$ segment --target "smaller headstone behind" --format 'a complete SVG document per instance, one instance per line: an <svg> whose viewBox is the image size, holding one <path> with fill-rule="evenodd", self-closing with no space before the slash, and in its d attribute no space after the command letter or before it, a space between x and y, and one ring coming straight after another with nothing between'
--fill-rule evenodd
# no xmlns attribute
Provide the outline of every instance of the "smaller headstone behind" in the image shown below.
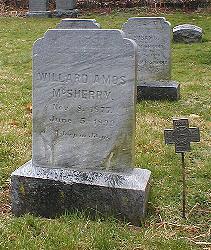
<svg viewBox="0 0 211 250"><path fill-rule="evenodd" d="M194 25L188 24L182 24L184 25L179 25L174 27L173 30L173 40L174 42L189 43L198 43L202 41L203 29L199 27Z"/></svg>
<svg viewBox="0 0 211 250"><path fill-rule="evenodd" d="M29 13L28 11L27 16L32 17L50 17L52 12L48 11L48 1L46 0L29 0Z"/></svg>
<svg viewBox="0 0 211 250"><path fill-rule="evenodd" d="M76 0L56 0L56 7L55 16L60 17L66 17L64 16L71 17L77 17L79 13L79 12L76 8Z"/></svg>
<svg viewBox="0 0 211 250"><path fill-rule="evenodd" d="M133 39L137 43L138 47L138 84L147 82L151 81L164 80L170 80L171 64L171 59L170 36L170 23L166 21L164 17L135 17L133 18L129 18L127 22L123 26L123 30L128 38Z"/></svg>
<svg viewBox="0 0 211 250"><path fill-rule="evenodd" d="M80 19L64 18L66 19L62 19L62 21L58 24L56 28L59 29L96 29L100 28L100 25L101 24L97 23L95 19Z"/></svg>
<svg viewBox="0 0 211 250"><path fill-rule="evenodd" d="M161 17L134 17L129 19L123 26L123 30L128 38L133 39L137 43L138 47L138 61L137 78L138 76L137 85L137 100L146 99L159 100L163 99L176 100L179 98L179 84L174 82L170 81L171 77L171 33L170 24L165 18Z"/></svg>

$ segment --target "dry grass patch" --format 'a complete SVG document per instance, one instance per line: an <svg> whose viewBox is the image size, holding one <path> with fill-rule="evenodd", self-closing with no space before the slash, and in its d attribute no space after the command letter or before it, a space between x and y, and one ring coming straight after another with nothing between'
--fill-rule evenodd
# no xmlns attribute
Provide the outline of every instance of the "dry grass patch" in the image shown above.
<svg viewBox="0 0 211 250"><path fill-rule="evenodd" d="M5 188L1 191L0 192L0 216L2 216L9 215L11 212L11 206L10 193L10 189L8 185L6 188Z"/></svg>

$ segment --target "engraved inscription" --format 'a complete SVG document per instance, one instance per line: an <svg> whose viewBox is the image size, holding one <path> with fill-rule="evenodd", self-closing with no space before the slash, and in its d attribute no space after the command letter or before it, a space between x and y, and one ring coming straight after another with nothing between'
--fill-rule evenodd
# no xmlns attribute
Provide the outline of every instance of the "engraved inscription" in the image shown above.
<svg viewBox="0 0 211 250"><path fill-rule="evenodd" d="M164 18L157 18L152 17L150 18L130 18L127 23L123 26L123 30L126 34L127 37L133 39L137 43L138 47L138 84L142 82L154 81L158 80L166 80L170 79L170 27L168 22L166 22Z"/></svg>
<svg viewBox="0 0 211 250"><path fill-rule="evenodd" d="M178 127L178 129L177 127L173 133L173 136L175 143L182 144L188 143L190 141L191 135L191 134L188 128L184 127Z"/></svg>
<svg viewBox="0 0 211 250"><path fill-rule="evenodd" d="M103 100L107 99L111 99L111 91L92 90L84 89L76 89L58 88L54 88L52 93L53 97L60 98L64 98L64 97L68 98L83 99L99 99Z"/></svg>
<svg viewBox="0 0 211 250"><path fill-rule="evenodd" d="M74 138L78 138L99 139L103 140L104 139L108 140L111 138L109 136L99 135L99 133L93 133L89 134L90 129L101 127L114 127L115 123L111 116L112 114L112 108L109 106L96 104L100 101L108 101L113 100L111 90L97 90L99 89L92 90L83 88L78 88L70 89L65 87L52 88L52 97L56 102L52 103L50 110L55 113L50 114L49 122L51 123L65 125L61 130L53 129L54 136L58 137L57 138L66 136ZM68 98L83 100L93 100L94 105L87 104L80 104L80 101L77 106L73 106L69 105L69 101L63 101L70 99ZM70 126L77 124L80 126L86 126L88 132L78 133L73 133ZM104 116L102 117L98 115L102 114ZM96 118L95 114L100 117ZM94 117L91 116L94 115Z"/></svg>
<svg viewBox="0 0 211 250"><path fill-rule="evenodd" d="M72 139L77 138L88 138L95 139L106 140L110 140L111 138L109 136L105 135L100 135L96 133L84 134L86 133L74 133L73 131L69 130L55 130L56 133L58 137L67 136L72 137Z"/></svg>
<svg viewBox="0 0 211 250"><path fill-rule="evenodd" d="M77 109L78 112L99 113L112 113L111 108L112 107L102 106L98 106L86 107L79 105Z"/></svg>
<svg viewBox="0 0 211 250"><path fill-rule="evenodd" d="M63 73L45 72L38 72L37 75L37 80L41 81L52 82L58 82L70 84L100 84L125 85L126 83L126 76L107 75L103 74L98 74L92 75L94 74L68 73Z"/></svg>
<svg viewBox="0 0 211 250"><path fill-rule="evenodd" d="M57 116L52 115L49 120L51 121L49 122L60 123L67 123L71 124L72 122L72 120L70 119L55 117Z"/></svg>
<svg viewBox="0 0 211 250"><path fill-rule="evenodd" d="M75 110L74 108L74 113L75 111L81 113L87 112L90 113L112 113L112 108L108 106L97 106L99 105L91 106L86 106L78 105L78 106ZM56 103L53 104L53 109L56 111L68 111L73 110L73 108L69 106L65 106L64 104Z"/></svg>

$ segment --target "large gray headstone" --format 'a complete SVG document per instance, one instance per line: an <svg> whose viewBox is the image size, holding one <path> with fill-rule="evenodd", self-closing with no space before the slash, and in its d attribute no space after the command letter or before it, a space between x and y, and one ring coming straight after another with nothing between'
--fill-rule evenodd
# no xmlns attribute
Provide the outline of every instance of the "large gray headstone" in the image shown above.
<svg viewBox="0 0 211 250"><path fill-rule="evenodd" d="M37 17L42 16L50 16L50 11L48 11L48 0L29 0L29 9L28 16L36 16L34 17L39 16Z"/></svg>
<svg viewBox="0 0 211 250"><path fill-rule="evenodd" d="M58 29L48 31L43 38L36 42L33 49L33 141L32 160L13 172L11 184L12 188L12 212L16 215L28 213L49 217L54 217L67 211L84 210L92 214L99 212L103 216L111 215L125 219L136 225L140 225L141 219L145 216L149 190L150 171L144 169L134 168L134 153L136 73L136 46L135 42L124 37L122 31L117 30L83 29Z"/></svg>
<svg viewBox="0 0 211 250"><path fill-rule="evenodd" d="M133 167L134 143L135 109L135 46L133 42L127 39L123 39L120 31L114 30L51 30L46 33L45 37L35 43L33 55L33 164L54 167L69 167L113 169Z"/></svg>
<svg viewBox="0 0 211 250"><path fill-rule="evenodd" d="M194 25L188 24L182 24L184 25L179 25L174 27L173 30L173 38L174 42L189 43L195 43L200 42L202 41L202 37L203 33L202 28L199 27Z"/></svg>
<svg viewBox="0 0 211 250"><path fill-rule="evenodd" d="M138 85L144 82L157 81L162 80L166 80L170 79L171 69L171 60L170 37L170 23L166 21L164 17L135 17L133 18L129 18L127 22L123 26L123 30L128 38L132 39L137 43L138 47Z"/></svg>
<svg viewBox="0 0 211 250"><path fill-rule="evenodd" d="M57 25L57 29L96 29L100 28L100 24L95 21L97 20L93 19L80 19L64 18L66 19L62 19L62 21Z"/></svg>

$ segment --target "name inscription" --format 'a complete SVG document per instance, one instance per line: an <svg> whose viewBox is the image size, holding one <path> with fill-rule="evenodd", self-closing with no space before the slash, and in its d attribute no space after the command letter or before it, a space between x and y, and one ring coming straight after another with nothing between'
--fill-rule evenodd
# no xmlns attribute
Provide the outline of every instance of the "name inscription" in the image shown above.
<svg viewBox="0 0 211 250"><path fill-rule="evenodd" d="M84 99L93 99L104 100L111 99L111 91L94 90L80 89L76 89L58 88L53 88L53 94L52 92L53 97L60 98L66 97L67 98Z"/></svg>
<svg viewBox="0 0 211 250"><path fill-rule="evenodd" d="M107 75L103 74L96 74L76 73L64 73L44 72L38 72L37 75L37 80L39 81L54 82L58 82L70 84L94 84L121 85L125 85L126 83L126 76Z"/></svg>

